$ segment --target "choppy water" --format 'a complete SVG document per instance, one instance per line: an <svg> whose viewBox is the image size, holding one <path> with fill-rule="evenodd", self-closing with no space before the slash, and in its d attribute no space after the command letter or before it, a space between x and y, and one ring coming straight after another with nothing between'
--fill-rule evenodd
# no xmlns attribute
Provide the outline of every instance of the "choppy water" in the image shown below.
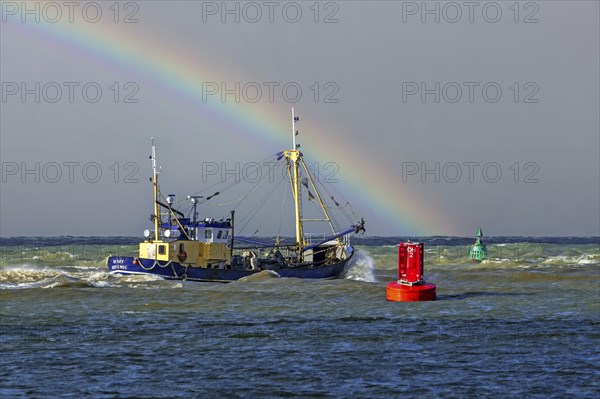
<svg viewBox="0 0 600 399"><path fill-rule="evenodd" d="M122 238L96 239L66 237L58 239L1 239L0 244L0 397L7 397L292 397L423 397L598 397L600 393L600 252L598 238L529 239L499 238L487 247L492 258L482 263L468 263L468 243L454 238L428 238L426 242L426 279L438 286L438 302L390 303L385 300L385 284L396 279L396 239L364 240L345 278L323 281L280 279L267 274L228 284L165 281L143 276L115 277L108 275L102 262L108 252L124 255L136 252L135 240Z"/></svg>

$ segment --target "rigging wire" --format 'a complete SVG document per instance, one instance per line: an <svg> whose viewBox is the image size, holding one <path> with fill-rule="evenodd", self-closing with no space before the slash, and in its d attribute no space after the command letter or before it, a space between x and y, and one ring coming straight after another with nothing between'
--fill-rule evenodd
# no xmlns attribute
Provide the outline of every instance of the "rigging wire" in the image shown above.
<svg viewBox="0 0 600 399"><path fill-rule="evenodd" d="M330 183L324 183L319 182L324 190L327 194L330 199L334 202L336 208L352 223L356 223L360 219L356 215L354 211L350 202ZM337 197L342 199L342 202L346 202L345 206L341 206L328 189L329 186L335 193ZM347 210L344 208L349 207L353 217L351 217Z"/></svg>
<svg viewBox="0 0 600 399"><path fill-rule="evenodd" d="M281 230L282 226L284 209L286 202L288 190L288 186L285 187L281 210L279 226L278 231L276 238L276 241L279 242L281 235Z"/></svg>
<svg viewBox="0 0 600 399"><path fill-rule="evenodd" d="M217 186L226 182L229 180L230 176L236 177L236 174L227 174L225 180L221 180L198 191L197 191L189 196L196 196L206 192L212 188L217 187ZM263 165L268 164L268 161L272 162L271 161L277 158L277 154L270 154L270 155L261 160L255 163ZM182 203L186 201L186 199L182 199L178 201L177 205L178 209ZM224 189L218 190L220 193L225 191L227 189L231 187L229 186ZM240 181L234 181L233 185L238 184ZM186 212L190 210L191 206L189 208L185 208Z"/></svg>
<svg viewBox="0 0 600 399"><path fill-rule="evenodd" d="M216 192L220 195L221 194L225 192L237 184L237 182L233 182ZM193 208L193 205L188 205L180 212L185 213L191 213ZM207 204L207 201L210 199L208 198L203 201L198 203L198 205L213 205L211 204Z"/></svg>
<svg viewBox="0 0 600 399"><path fill-rule="evenodd" d="M239 231L242 232L254 218L258 213L263 206L267 203L267 201L273 193L281 184L284 180L283 176L278 182L265 196L260 202L260 204L245 218L241 221L247 219L246 223L241 228ZM257 229L251 236L256 235L265 222L269 218L265 217L262 222ZM271 213L273 210L271 208Z"/></svg>
<svg viewBox="0 0 600 399"><path fill-rule="evenodd" d="M316 197L310 198L311 193L309 196L309 203L312 203L313 209L317 211L318 214L323 215L323 210ZM333 214L329 212L329 218L334 230L335 231L339 230L339 224ZM335 209L327 205L324 198L322 198L324 207L329 211ZM314 182L317 190L319 191L323 188L318 186L321 184L317 181L318 182ZM310 189L303 185L305 190L310 193Z"/></svg>
<svg viewBox="0 0 600 399"><path fill-rule="evenodd" d="M268 192L265 195L251 211L245 216L241 218L240 223L246 222L240 231L242 231L254 217L262 207L265 203L266 201L274 191L281 183L284 179L282 177L275 186Z"/></svg>
<svg viewBox="0 0 600 399"><path fill-rule="evenodd" d="M265 175L252 187L250 191L243 196L233 201L227 202L228 203L216 204L206 204L209 206L224 206L243 201L244 200L266 182L267 181L266 177L269 175ZM237 209L237 205L234 209L234 210Z"/></svg>
<svg viewBox="0 0 600 399"><path fill-rule="evenodd" d="M326 186L323 185L323 189L327 194L330 199L336 204L334 209L338 209L351 223L356 222L358 219L355 214L353 219L345 209L346 205L350 205L349 201L347 204L342 207L334 198L329 191Z"/></svg>
<svg viewBox="0 0 600 399"><path fill-rule="evenodd" d="M316 179L315 184L326 193L328 198L323 200L325 207L329 210L337 210L342 213L345 218L351 223L355 223L359 220L352 210L353 215L354 214L354 218L351 217L346 210L345 207L347 205L351 207L349 202L343 207L337 202L331 193L327 188L328 186L335 190L337 194L345 200L342 195L337 192L331 183L320 182L320 179ZM330 216L337 229L339 229L339 223L336 219L334 215L330 215ZM328 205L328 201L332 201L336 206Z"/></svg>
<svg viewBox="0 0 600 399"><path fill-rule="evenodd" d="M207 203L208 198L197 204L217 207L221 207L235 204L232 210L237 210L247 198L255 193L268 181L272 182L273 172L273 165L286 167L287 158L278 158L278 154L272 154L255 164L263 164L258 170L263 174L259 180L241 197L231 201L216 204ZM313 179L314 189L318 191L322 190L327 194L327 198L322 198L324 208L329 211L333 210L341 213L350 223L356 223L358 219L349 201L348 202L331 183L326 183L318 179ZM244 231L260 212L278 187L289 177L283 174L274 186L247 215L240 219L238 223L245 223L239 231ZM223 179L196 192L193 196L207 192L212 189L218 188L217 194L222 194L240 183L239 177L234 173L228 173ZM287 202L287 187L284 191L281 206L280 218L277 235L277 241L281 236L285 207ZM299 186L301 191L306 189L308 193L307 197L320 212L324 211L314 198L310 199L311 191L307 184L302 190L302 182ZM336 230L339 230L339 224L334 214L330 213L329 219ZM181 211L186 214L192 213L193 205L188 203ZM251 237L257 234L269 218L265 217ZM342 207L331 192L335 192L337 198L340 198L347 203ZM178 200L178 208L187 202L187 198ZM271 207L268 216L272 214L275 207ZM232 176L234 181L228 182ZM218 189L219 185L223 188Z"/></svg>

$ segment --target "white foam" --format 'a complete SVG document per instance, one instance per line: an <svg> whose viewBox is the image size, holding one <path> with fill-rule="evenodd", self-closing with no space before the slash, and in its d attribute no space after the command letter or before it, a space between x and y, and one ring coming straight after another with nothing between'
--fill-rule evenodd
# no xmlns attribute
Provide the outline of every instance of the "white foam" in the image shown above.
<svg viewBox="0 0 600 399"><path fill-rule="evenodd" d="M90 285L97 288L101 288L110 287L110 284L106 281L89 281Z"/></svg>
<svg viewBox="0 0 600 399"><path fill-rule="evenodd" d="M578 256L576 263L582 265L586 265L595 264L599 263L599 259L597 255L596 256L587 254L585 254L579 257Z"/></svg>
<svg viewBox="0 0 600 399"><path fill-rule="evenodd" d="M154 275L143 273L137 274L130 274L124 275L116 274L112 274L113 277L118 277L121 281L129 283L139 283L155 281L163 280L163 277L158 275Z"/></svg>
<svg viewBox="0 0 600 399"><path fill-rule="evenodd" d="M487 263L495 264L499 264L511 262L511 259L505 258L494 258L490 259L486 259L480 262L483 264L489 264Z"/></svg>
<svg viewBox="0 0 600 399"><path fill-rule="evenodd" d="M63 267L58 266L52 267L25 264L20 266L11 266L0 268L0 289L51 288L59 287L68 284L80 282L96 287L104 287L108 285L107 280L109 276L109 272L95 268L82 268L69 266Z"/></svg>
<svg viewBox="0 0 600 399"><path fill-rule="evenodd" d="M559 265L564 264L571 265L575 264L580 265L591 265L600 263L599 255L583 254L579 256L568 256L564 255L554 256L549 257L541 263L546 264L552 264Z"/></svg>
<svg viewBox="0 0 600 399"><path fill-rule="evenodd" d="M374 275L375 264L374 260L370 254L365 249L357 249L349 264L348 270L345 274L345 279L368 282L376 282L375 273Z"/></svg>
<svg viewBox="0 0 600 399"><path fill-rule="evenodd" d="M541 263L547 264L566 263L570 262L569 261L569 257L562 255L558 256L553 256L549 257Z"/></svg>

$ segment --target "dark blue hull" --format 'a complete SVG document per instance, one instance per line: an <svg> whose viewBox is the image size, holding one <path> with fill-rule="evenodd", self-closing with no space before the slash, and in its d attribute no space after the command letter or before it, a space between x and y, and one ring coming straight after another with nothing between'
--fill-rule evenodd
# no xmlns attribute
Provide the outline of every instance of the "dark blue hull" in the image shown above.
<svg viewBox="0 0 600 399"><path fill-rule="evenodd" d="M133 275L138 274L153 275L168 279L216 282L226 282L233 281L259 273L262 270L239 270L227 269L186 267L177 262L158 262L152 259L147 259L130 257L110 256L107 261L108 270L112 274ZM337 277L343 273L352 256L337 263L329 265L314 267L310 267L306 266L294 268L268 269L277 273L280 277L293 278L328 279Z"/></svg>

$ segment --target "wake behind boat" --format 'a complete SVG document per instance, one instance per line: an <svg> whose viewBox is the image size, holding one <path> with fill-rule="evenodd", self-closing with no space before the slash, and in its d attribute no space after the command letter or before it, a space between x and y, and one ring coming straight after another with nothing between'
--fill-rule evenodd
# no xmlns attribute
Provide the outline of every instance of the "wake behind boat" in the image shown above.
<svg viewBox="0 0 600 399"><path fill-rule="evenodd" d="M335 278L344 272L354 253L350 240L350 234L364 232L364 219L340 230L330 211L334 205L347 215L333 196L329 196L333 205L327 204L318 187L318 182L313 178L296 141L297 132L295 126L298 121L292 108L292 149L276 153L276 159L284 163L294 203L295 242L287 243L278 237L272 242L260 241L256 237L235 236L235 211L231 211L230 216L217 221L210 218L198 219L197 206L202 199L207 200L219 194L218 192L206 198L195 195L187 196L192 204L189 215L174 208L174 195L163 196L158 183L156 148L152 142L152 155L154 211L151 217L155 229L144 231L145 240L139 244L139 256L108 256L107 265L110 273L123 275L140 274L156 275L168 279L228 282L251 276L266 270L283 277L306 278ZM331 232L316 239L304 234L304 224L308 221L320 221L328 224ZM322 214L322 219L303 219L302 202L303 196L316 205Z"/></svg>

